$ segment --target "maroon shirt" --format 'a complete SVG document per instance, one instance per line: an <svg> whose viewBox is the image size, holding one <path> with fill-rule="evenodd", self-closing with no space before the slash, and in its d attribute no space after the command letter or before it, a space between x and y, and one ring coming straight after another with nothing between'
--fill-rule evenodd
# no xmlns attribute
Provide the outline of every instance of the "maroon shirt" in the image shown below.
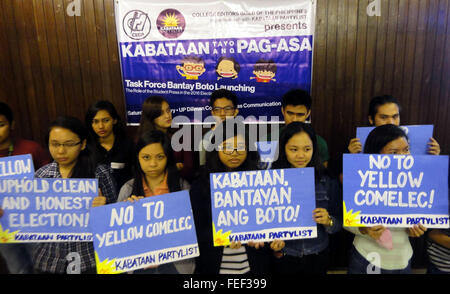
<svg viewBox="0 0 450 294"><path fill-rule="evenodd" d="M17 138L19 139L14 139L14 147L13 151L11 155L18 155L31 154L33 159L34 169L36 170L45 165L51 162L50 156L47 151L42 148L39 144L33 141ZM0 150L0 157L4 157L8 156L9 152L9 148L4 149Z"/></svg>

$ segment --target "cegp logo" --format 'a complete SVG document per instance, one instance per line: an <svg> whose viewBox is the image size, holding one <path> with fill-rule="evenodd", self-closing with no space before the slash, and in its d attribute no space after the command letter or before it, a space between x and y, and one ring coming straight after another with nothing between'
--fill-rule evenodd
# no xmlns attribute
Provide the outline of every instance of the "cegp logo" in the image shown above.
<svg viewBox="0 0 450 294"><path fill-rule="evenodd" d="M138 10L133 10L128 12L125 16L123 20L123 29L127 36L135 40L145 39L149 33L151 28L151 24L150 19L147 14L142 11Z"/></svg>
<svg viewBox="0 0 450 294"><path fill-rule="evenodd" d="M160 13L157 19L157 27L159 31L164 37L172 39L180 36L184 31L186 24L184 16L178 11L174 9L166 9Z"/></svg>

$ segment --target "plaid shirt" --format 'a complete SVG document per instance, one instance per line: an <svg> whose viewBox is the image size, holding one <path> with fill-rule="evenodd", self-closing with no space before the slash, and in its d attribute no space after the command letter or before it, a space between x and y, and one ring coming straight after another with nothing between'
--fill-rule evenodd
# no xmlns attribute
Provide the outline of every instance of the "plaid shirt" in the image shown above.
<svg viewBox="0 0 450 294"><path fill-rule="evenodd" d="M76 252L80 255L81 261L80 268L81 272L94 269L96 267L93 242L62 242L60 243L36 243L34 247L33 254L34 268L39 271L53 273L66 273L67 267L72 260L66 260L67 255L72 252ZM98 165L95 172L95 177L98 179L99 187L106 198L107 204L116 202L117 198L117 192L108 167L104 165ZM35 177L40 178L61 178L57 162L53 162L44 166L35 172Z"/></svg>

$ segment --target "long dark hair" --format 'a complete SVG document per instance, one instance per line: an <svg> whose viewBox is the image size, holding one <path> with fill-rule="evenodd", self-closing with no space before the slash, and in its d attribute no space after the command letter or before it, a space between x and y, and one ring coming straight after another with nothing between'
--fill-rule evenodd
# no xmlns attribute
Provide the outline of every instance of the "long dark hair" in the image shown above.
<svg viewBox="0 0 450 294"><path fill-rule="evenodd" d="M315 175L316 179L320 179L320 178L325 171L320 159L316 135L312 125L301 122L293 122L284 127L280 135L278 147L278 158L272 165L271 169L279 169L290 168L292 167L287 158L286 154L285 147L288 141L295 135L299 133L304 132L308 135L311 140L313 144L313 154L311 159L307 166L308 167L314 167L315 171Z"/></svg>
<svg viewBox="0 0 450 294"><path fill-rule="evenodd" d="M148 145L157 143L161 144L164 152L167 159L166 170L168 173L168 183L169 191L172 192L181 191L180 181L180 177L177 170L170 143L170 139L163 132L156 130L144 133L140 136L136 145L135 153L134 166L134 182L132 191L132 195L144 196L142 177L145 178L145 175L140 166L138 157L141 150Z"/></svg>
<svg viewBox="0 0 450 294"><path fill-rule="evenodd" d="M260 158L259 154L256 150L255 144L255 140L249 136L249 127L241 122L233 118L229 118L216 126L212 138L214 150L206 153L206 160L205 167L208 173L220 172L224 172L228 169L221 161L218 154L217 147L221 145L225 141L230 138L241 135L245 140L245 145L247 152L247 158L235 171L253 170L257 170L260 163Z"/></svg>
<svg viewBox="0 0 450 294"><path fill-rule="evenodd" d="M53 121L50 125L46 137L46 141L49 145L49 137L50 133L53 128L58 127L66 129L70 131L78 136L82 144L88 137L88 131L80 120L74 117L66 116L60 116ZM72 171L71 178L95 178L95 173L96 165L89 148L85 148L85 149L81 151L77 159L77 161Z"/></svg>
<svg viewBox="0 0 450 294"><path fill-rule="evenodd" d="M140 121L140 125L137 133L140 138L144 133L149 132L156 130L156 127L154 121L157 118L162 115L162 106L164 102L169 103L164 97L160 96L151 96L146 99L142 105L142 112Z"/></svg>
<svg viewBox="0 0 450 294"><path fill-rule="evenodd" d="M364 153L373 154L379 154L381 151L388 143L401 137L403 137L408 141L409 141L408 137L404 131L399 127L395 125L389 124L379 126L373 129L369 134L365 142L364 147Z"/></svg>
<svg viewBox="0 0 450 294"><path fill-rule="evenodd" d="M125 126L122 120L114 106L111 102L105 100L101 100L93 103L88 109L85 118L85 124L91 138L97 140L98 136L94 131L92 127L92 122L94 118L101 109L107 111L112 118L117 121L113 128L113 133L119 140L123 138L126 134L125 130Z"/></svg>

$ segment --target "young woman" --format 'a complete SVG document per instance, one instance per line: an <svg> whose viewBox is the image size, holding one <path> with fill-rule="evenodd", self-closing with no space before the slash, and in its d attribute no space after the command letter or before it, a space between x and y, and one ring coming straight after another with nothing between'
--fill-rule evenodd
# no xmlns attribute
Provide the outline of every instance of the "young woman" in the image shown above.
<svg viewBox="0 0 450 294"><path fill-rule="evenodd" d="M195 222L199 247L200 255L197 259L196 268L196 273L203 274L242 274L246 273L259 274L268 273L269 269L270 256L268 253L268 249L264 248L257 250L247 245L241 246L240 242L232 242L230 247L214 247L213 242L212 220L210 186L210 174L220 172L244 171L249 170L257 170L259 162L259 154L255 151L249 151L248 129L241 123L236 122L232 119L228 119L217 126L214 131L215 148L212 152L207 152L205 165L202 169L199 177L193 184L190 191L191 201ZM233 132L227 132L226 129L231 127L227 124L233 124Z"/></svg>
<svg viewBox="0 0 450 294"><path fill-rule="evenodd" d="M60 117L51 123L47 136L47 140L50 153L54 161L44 166L35 172L35 177L40 178L97 178L99 186L99 196L93 199L92 205L93 207L116 202L117 195L113 178L111 177L107 167L103 165L97 166L86 148L88 132L81 121L75 118L69 117ZM66 273L68 262L66 259L67 255L74 252L80 254L80 267L81 273L96 273L96 267L93 244L92 242L72 242L68 243L36 243L33 254L34 267L36 272L41 273L56 273L61 274Z"/></svg>
<svg viewBox="0 0 450 294"><path fill-rule="evenodd" d="M117 185L117 191L127 181L132 178L132 172L131 167L133 159L134 149L134 144L132 140L127 137L124 125L114 106L111 102L102 100L94 103L90 106L86 114L85 120L85 124L89 132L88 148L92 151L95 156L98 163L110 166L111 172Z"/></svg>
<svg viewBox="0 0 450 294"><path fill-rule="evenodd" d="M350 255L350 260L348 274L367 274L369 268L373 270L376 267L369 262L369 255L375 253L379 254L380 268L377 268L381 274L411 274L411 259L413 251L408 237L420 237L427 229L421 225L406 229L402 228L387 228L381 225L372 227L345 227L345 229L355 234L353 245ZM389 124L379 126L371 131L366 141L364 148L364 153L373 154L410 154L409 149L408 137L401 128L395 125ZM381 241L386 239L392 239L392 249L390 244L383 245Z"/></svg>
<svg viewBox="0 0 450 294"><path fill-rule="evenodd" d="M174 129L171 129L172 119L172 113L168 103L162 96L149 96L144 102L142 106L142 112L140 124L138 131L138 137L142 136L142 134L155 130L161 131L167 134L171 138L174 133ZM190 182L193 178L194 164L194 153L189 150L182 150L180 151L173 151L177 169L179 170L181 177L182 177Z"/></svg>
<svg viewBox="0 0 450 294"><path fill-rule="evenodd" d="M118 201L133 201L144 198L189 189L189 184L180 177L175 164L169 138L161 131L154 130L154 131L144 133L137 142L135 156L134 177L123 185L120 191ZM147 273L174 274L178 273L183 274L193 274L195 263L193 259L188 259L177 262L165 264L143 270L134 271L134 273Z"/></svg>
<svg viewBox="0 0 450 294"><path fill-rule="evenodd" d="M279 251L274 251L274 267L275 273L284 273L288 274L303 273L325 274L327 269L329 252L328 253L329 238L328 234L332 234L340 230L342 226L339 210L340 204L340 190L338 182L327 175L319 159L316 135L311 125L300 122L292 122L286 126L280 134L279 147L279 157L272 165L272 169L314 167L315 171L315 187L316 209L311 212L311 216L317 224L317 238L309 239L282 241L276 240L272 242L271 248Z"/></svg>

